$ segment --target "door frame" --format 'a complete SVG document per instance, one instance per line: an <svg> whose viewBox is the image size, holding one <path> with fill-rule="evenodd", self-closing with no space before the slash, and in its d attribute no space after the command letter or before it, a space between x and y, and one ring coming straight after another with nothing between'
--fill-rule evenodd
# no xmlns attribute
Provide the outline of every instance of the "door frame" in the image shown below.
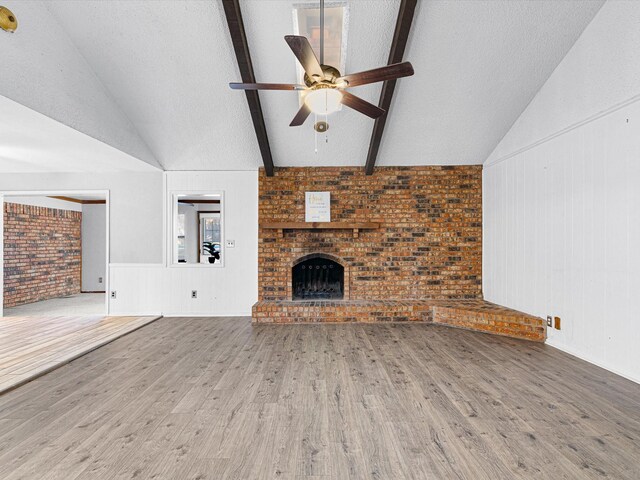
<svg viewBox="0 0 640 480"><path fill-rule="evenodd" d="M109 293L110 277L109 272L110 250L110 190L96 189L91 190L30 190L10 191L8 190L0 191L0 205L2 208L0 215L0 318L4 316L3 311L4 297L3 299L4 289L4 205L6 197L21 196L66 196L73 197L73 195L102 195L105 197L106 237L105 280L105 316L109 316Z"/></svg>

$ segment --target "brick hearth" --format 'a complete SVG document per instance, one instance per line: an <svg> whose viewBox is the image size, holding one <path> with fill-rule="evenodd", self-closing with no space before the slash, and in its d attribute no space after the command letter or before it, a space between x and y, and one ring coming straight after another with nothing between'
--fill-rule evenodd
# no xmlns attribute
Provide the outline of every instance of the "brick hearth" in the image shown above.
<svg viewBox="0 0 640 480"><path fill-rule="evenodd" d="M253 307L252 315L254 323L307 323L330 322L336 323L355 322L423 322L440 324L536 341L544 341L546 332L542 319L481 300L363 300L303 301L278 300L274 301L259 301Z"/></svg>

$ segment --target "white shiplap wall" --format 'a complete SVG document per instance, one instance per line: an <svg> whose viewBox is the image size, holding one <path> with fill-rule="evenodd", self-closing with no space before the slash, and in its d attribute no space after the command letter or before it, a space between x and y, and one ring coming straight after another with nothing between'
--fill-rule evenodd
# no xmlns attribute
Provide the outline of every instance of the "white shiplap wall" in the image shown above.
<svg viewBox="0 0 640 480"><path fill-rule="evenodd" d="M562 318L562 330L549 330L548 343L634 379L640 380L640 225L640 101L631 105L502 162L485 166L484 177L484 295L488 300L539 316L556 315Z"/></svg>
<svg viewBox="0 0 640 480"><path fill-rule="evenodd" d="M484 165L484 248L483 289L487 300L543 317L550 315L562 317L562 330L549 329L548 343L636 381L640 381L640 50L635 39L640 41L640 2L608 2L489 159ZM605 97L610 105L602 105ZM602 55L601 62L593 55Z"/></svg>
<svg viewBox="0 0 640 480"><path fill-rule="evenodd" d="M165 264L110 264L109 269L110 292L116 291L116 299L109 298L109 315L117 315L137 316L144 315L162 315L164 304L163 300L167 289L165 270Z"/></svg>
<svg viewBox="0 0 640 480"><path fill-rule="evenodd" d="M166 245L165 263L159 264L111 264L110 269L110 290L117 292L116 299L110 299L110 315L161 314L167 316L247 316L251 314L251 307L257 300L258 200L258 171L221 172L167 172L165 184L165 217L164 238ZM170 235L172 191L223 193L223 217L224 239L235 240L235 249L224 248L224 267L211 267L199 265L173 265L169 262L168 245ZM191 298L191 290L197 290L198 295L196 299Z"/></svg>

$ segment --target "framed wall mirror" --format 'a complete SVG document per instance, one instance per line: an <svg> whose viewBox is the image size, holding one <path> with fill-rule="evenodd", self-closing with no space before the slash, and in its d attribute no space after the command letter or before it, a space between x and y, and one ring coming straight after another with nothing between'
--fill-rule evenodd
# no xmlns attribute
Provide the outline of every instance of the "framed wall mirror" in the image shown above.
<svg viewBox="0 0 640 480"><path fill-rule="evenodd" d="M193 265L217 267L224 267L223 234L223 193L174 193L172 197L173 224L172 245L172 265Z"/></svg>

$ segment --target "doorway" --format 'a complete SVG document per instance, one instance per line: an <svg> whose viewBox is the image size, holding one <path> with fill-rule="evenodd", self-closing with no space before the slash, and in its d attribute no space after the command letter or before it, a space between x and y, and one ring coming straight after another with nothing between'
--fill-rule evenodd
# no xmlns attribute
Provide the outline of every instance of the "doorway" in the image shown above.
<svg viewBox="0 0 640 480"><path fill-rule="evenodd" d="M0 249L0 316L10 317L74 316L108 315L109 211L109 191L95 191L28 191L0 193L0 203L2 207Z"/></svg>

